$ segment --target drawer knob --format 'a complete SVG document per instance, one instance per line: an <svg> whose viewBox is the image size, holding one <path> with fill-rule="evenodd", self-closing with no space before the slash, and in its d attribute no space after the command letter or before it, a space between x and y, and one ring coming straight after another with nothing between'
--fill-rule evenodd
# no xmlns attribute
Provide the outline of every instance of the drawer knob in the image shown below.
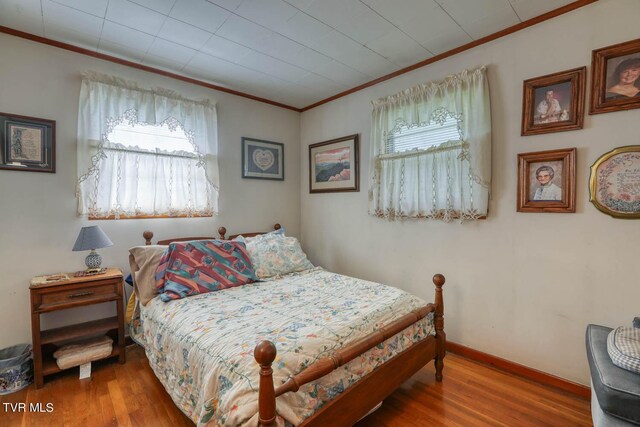
<svg viewBox="0 0 640 427"><path fill-rule="evenodd" d="M71 294L67 297L70 299L86 296L92 295L95 293L91 291L86 291L88 292L81 292L73 294Z"/></svg>

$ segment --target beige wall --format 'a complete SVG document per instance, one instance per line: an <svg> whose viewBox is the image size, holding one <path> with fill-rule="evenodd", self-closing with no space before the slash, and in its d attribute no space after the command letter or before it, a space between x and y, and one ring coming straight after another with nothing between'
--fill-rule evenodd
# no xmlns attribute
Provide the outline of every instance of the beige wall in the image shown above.
<svg viewBox="0 0 640 427"><path fill-rule="evenodd" d="M100 225L114 243L113 247L100 250L104 264L128 269L128 248L143 243L142 231L153 230L159 238L183 235L213 235L221 224L231 231L266 230L279 221L291 235L298 235L300 212L299 181L299 113L185 83L100 60L6 35L0 33L0 112L57 120L57 172L53 174L32 173L0 170L0 310L0 348L31 340L28 281L34 275L83 269L85 253L71 252L81 226L98 223L76 217L75 181L76 177L76 133L81 71L92 70L123 77L147 86L163 86L195 99L207 98L217 102L221 191L219 216L213 218L100 221ZM241 179L241 136L281 142L285 144L285 182ZM104 316L109 307L80 309L43 316L43 327L51 327L66 323Z"/></svg>
<svg viewBox="0 0 640 427"><path fill-rule="evenodd" d="M267 229L275 220L286 226L289 234L300 235L312 260L334 271L395 285L430 300L434 296L430 278L437 271L445 274L446 329L450 340L582 383L589 382L582 336L587 323L625 325L638 313L640 265L637 261L640 222L616 220L598 212L588 201L588 167L603 153L620 145L637 144L638 110L586 117L584 130L520 138L522 83L524 79L590 64L591 50L637 37L640 3L635 0L602 0L597 3L301 114L273 107L43 45L0 34L0 111L57 120L57 174L43 174L0 170L0 317L0 348L30 339L28 280L33 275L82 269L84 254L70 251L80 228L93 223L75 216L75 141L80 73L86 69L121 76L145 85L168 87L194 99L206 97L218 103L221 181L220 216L214 218L104 221L99 224L113 240L114 247L101 250L105 264L127 268L127 248L140 243L142 230L151 229L159 236L212 233L222 224L230 230ZM369 161L370 100L481 64L489 65L494 135L493 162L494 185L489 220L474 223L388 222L366 215ZM577 207L576 214L528 214L515 212L517 153L578 146ZM361 193L308 195L308 144L355 133L361 133ZM240 179L240 136L285 142L286 182ZM47 316L43 320L45 328L105 315L108 306L96 310L81 309Z"/></svg>
<svg viewBox="0 0 640 427"><path fill-rule="evenodd" d="M301 222L303 242L313 262L337 272L395 285L432 301L433 295L432 275L437 272L445 273L445 330L452 341L587 385L588 370L584 348L584 329L589 322L612 326L629 325L633 316L640 314L639 221L614 219L597 211L590 203L588 187L589 167L601 154L621 145L638 144L638 125L640 110L586 116L584 130L521 138L522 80L590 64L592 50L638 37L637 26L640 19L640 2L636 0L604 0L303 113L301 121ZM493 196L488 220L465 224L430 221L387 222L367 215L371 100L481 64L488 64L492 109L493 143ZM577 213L571 214L516 213L517 153L569 147L577 147ZM361 189L360 193L308 194L308 144L355 133L361 134Z"/></svg>

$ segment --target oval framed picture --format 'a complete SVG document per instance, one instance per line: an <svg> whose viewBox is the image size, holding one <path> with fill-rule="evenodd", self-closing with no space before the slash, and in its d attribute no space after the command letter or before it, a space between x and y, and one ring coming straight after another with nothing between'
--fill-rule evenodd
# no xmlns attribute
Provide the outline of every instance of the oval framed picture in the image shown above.
<svg viewBox="0 0 640 427"><path fill-rule="evenodd" d="M598 210L615 218L640 219L640 145L633 145L616 148L604 154L591 166L590 185L590 200Z"/></svg>

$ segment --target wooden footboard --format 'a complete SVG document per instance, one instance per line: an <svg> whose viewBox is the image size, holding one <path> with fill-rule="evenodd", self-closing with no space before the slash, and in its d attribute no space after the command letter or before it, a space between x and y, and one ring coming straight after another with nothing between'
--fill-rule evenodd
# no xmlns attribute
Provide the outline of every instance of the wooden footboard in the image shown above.
<svg viewBox="0 0 640 427"><path fill-rule="evenodd" d="M435 337L430 336L399 354L366 376L335 399L328 403L318 412L303 422L303 426L349 426L357 421L427 363L435 358L436 380L442 381L443 360L445 356L446 336L444 330L444 309L442 287L446 281L443 275L437 274L432 278L436 287L435 304L429 304L412 312L358 341L311 365L276 389L273 383L273 371L271 366L277 354L275 345L269 341L262 341L255 347L254 356L260 367L259 406L259 426L275 426L276 414L276 398L284 393L297 391L301 386L320 378L352 360L422 319L430 313L434 312Z"/></svg>

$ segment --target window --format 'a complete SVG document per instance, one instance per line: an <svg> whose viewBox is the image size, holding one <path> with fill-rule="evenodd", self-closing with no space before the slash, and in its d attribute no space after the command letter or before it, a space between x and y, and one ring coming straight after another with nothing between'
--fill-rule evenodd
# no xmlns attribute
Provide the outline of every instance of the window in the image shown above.
<svg viewBox="0 0 640 427"><path fill-rule="evenodd" d="M370 206L369 213L389 220L404 219L474 220L486 216L488 209L488 200L491 172L491 126L488 87L485 68L481 67L471 72L464 72L441 81L417 86L373 102L372 122Z"/></svg>
<svg viewBox="0 0 640 427"><path fill-rule="evenodd" d="M440 113L442 118L439 122L433 121L416 125L409 125L401 119L396 121L396 126L389 134L386 140L386 146L385 150L386 154L401 153L414 150L424 150L438 146L443 143L451 141L457 141L462 142L460 132L458 126L458 119L453 115L447 114L445 110Z"/></svg>
<svg viewBox="0 0 640 427"><path fill-rule="evenodd" d="M217 212L218 187L217 158L217 136L215 108L203 102L184 100L176 95L168 96L150 91L86 79L82 85L78 135L78 212L92 219L211 216ZM120 115L104 117L104 110Z"/></svg>
<svg viewBox="0 0 640 427"><path fill-rule="evenodd" d="M163 123L159 125L152 125L144 123L140 123L136 125L128 123L121 123L114 128L107 136L107 140L113 144L121 145L123 150L131 152L154 152L177 157L186 157L195 158L196 154L194 146L190 143L185 131L179 123L175 123L175 128L171 129L167 123Z"/></svg>

